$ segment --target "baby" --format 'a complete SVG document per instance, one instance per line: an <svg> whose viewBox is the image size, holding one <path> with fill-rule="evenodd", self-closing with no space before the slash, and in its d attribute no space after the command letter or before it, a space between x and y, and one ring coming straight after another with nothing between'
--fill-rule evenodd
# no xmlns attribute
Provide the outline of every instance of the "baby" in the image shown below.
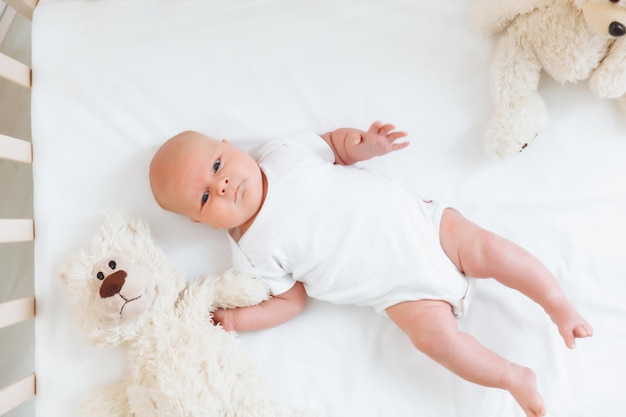
<svg viewBox="0 0 626 417"><path fill-rule="evenodd" d="M570 303L555 278L540 261L519 246L474 224L454 209L422 197L387 178L353 166L357 162L405 148L409 142L397 142L407 134L396 130L393 125L374 122L367 131L343 127L321 135L303 132L269 142L261 148L257 160L225 140L216 140L194 131L185 131L168 140L155 154L150 167L150 181L154 197L161 207L214 227L228 230L235 267L263 277L273 297L257 306L215 311L215 320L227 330L243 331L276 326L296 316L303 308L307 296L340 304L366 305L387 316L407 334L415 347L457 375L474 383L508 390L529 417L544 416L546 410L532 370L507 360L483 346L469 334L459 331L456 320L466 313L476 279L490 277L524 294L541 306L556 325L567 346L574 349L575 339L592 336L592 328Z"/></svg>

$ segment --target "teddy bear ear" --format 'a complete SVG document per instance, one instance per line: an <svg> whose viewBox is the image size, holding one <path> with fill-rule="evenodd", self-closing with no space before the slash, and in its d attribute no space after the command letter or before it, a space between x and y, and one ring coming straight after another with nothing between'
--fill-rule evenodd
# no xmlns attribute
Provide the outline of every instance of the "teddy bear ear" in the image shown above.
<svg viewBox="0 0 626 417"><path fill-rule="evenodd" d="M68 284L68 277L66 272L62 270L58 273L58 276L63 284L66 285Z"/></svg>
<svg viewBox="0 0 626 417"><path fill-rule="evenodd" d="M81 251L75 254L74 258L61 265L57 269L57 275L64 287L69 288L75 286L77 281L79 282L83 280L83 274L81 267L89 263L88 256L83 249Z"/></svg>
<svg viewBox="0 0 626 417"><path fill-rule="evenodd" d="M117 209L113 209L105 212L106 223L112 229L123 229L127 227L131 222L130 216L125 212Z"/></svg>
<svg viewBox="0 0 626 417"><path fill-rule="evenodd" d="M147 225L139 218L134 218L127 213L116 209L105 212L106 222L105 230L106 228L111 236L119 235L121 234L133 238L146 232Z"/></svg>
<svg viewBox="0 0 626 417"><path fill-rule="evenodd" d="M144 252L153 245L150 229L147 223L140 216L131 216L125 212L118 210L113 210L106 213L106 221L99 236L96 240L97 244L104 248L109 252L131 254Z"/></svg>

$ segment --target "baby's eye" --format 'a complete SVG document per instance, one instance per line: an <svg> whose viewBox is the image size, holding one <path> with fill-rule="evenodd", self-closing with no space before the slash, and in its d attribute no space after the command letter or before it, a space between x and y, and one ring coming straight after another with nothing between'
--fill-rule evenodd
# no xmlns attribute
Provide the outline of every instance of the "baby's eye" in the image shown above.
<svg viewBox="0 0 626 417"><path fill-rule="evenodd" d="M213 165L213 171L216 172L218 171L221 165L221 161L219 159L215 161Z"/></svg>
<svg viewBox="0 0 626 417"><path fill-rule="evenodd" d="M205 191L202 196L201 205L203 206L207 201L209 197L209 192L207 191Z"/></svg>

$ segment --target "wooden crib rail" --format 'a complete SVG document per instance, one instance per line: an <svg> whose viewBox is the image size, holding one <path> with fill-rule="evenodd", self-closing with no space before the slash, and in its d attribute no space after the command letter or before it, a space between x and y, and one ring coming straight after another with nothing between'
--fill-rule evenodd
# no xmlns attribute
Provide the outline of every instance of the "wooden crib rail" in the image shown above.
<svg viewBox="0 0 626 417"><path fill-rule="evenodd" d="M5 4L6 4L16 10L16 11L29 19L32 19L33 12L39 0L3 0Z"/></svg>
<svg viewBox="0 0 626 417"><path fill-rule="evenodd" d="M31 398L35 396L35 375L31 374L25 378L11 385L0 389L0 416L6 413ZM33 296L0 303L0 329L22 322L26 321L35 317L35 298ZM0 219L0 243L5 242L14 242L34 239L33 221L30 219Z"/></svg>
<svg viewBox="0 0 626 417"><path fill-rule="evenodd" d="M0 389L0 416L4 414L33 397L36 393L35 374L33 373L19 381ZM0 328L6 327L31 319L35 317L35 297L27 297L21 299L0 303Z"/></svg>
<svg viewBox="0 0 626 417"><path fill-rule="evenodd" d="M0 44L2 44L6 38L15 19L17 12L12 8L5 5L7 4L0 4Z"/></svg>
<svg viewBox="0 0 626 417"><path fill-rule="evenodd" d="M0 219L0 243L30 241L34 239L34 221L31 219ZM32 144L26 141L8 136L0 134L0 159L3 159L32 164Z"/></svg>
<svg viewBox="0 0 626 417"><path fill-rule="evenodd" d="M20 86L30 89L31 85L31 71L30 67L4 54L0 53L0 76Z"/></svg>
<svg viewBox="0 0 626 417"><path fill-rule="evenodd" d="M0 417L36 395L36 379L34 373L6 387L0 387ZM0 303L0 329L35 318L35 298L32 296L25 298ZM34 240L34 221L30 219L0 219L0 243L30 241ZM31 142L0 134L0 159L32 164L32 147ZM0 52L0 77L28 89L31 89L31 68L24 64ZM31 20L38 0L1 0L8 6Z"/></svg>
<svg viewBox="0 0 626 417"><path fill-rule="evenodd" d="M31 68L24 64L0 52L0 77L4 78L20 86L30 89L31 85ZM32 19L33 12L39 0L1 0L7 5L19 13L30 19Z"/></svg>
<svg viewBox="0 0 626 417"><path fill-rule="evenodd" d="M34 240L34 223L32 219L0 219L0 243L15 242L22 242Z"/></svg>
<svg viewBox="0 0 626 417"><path fill-rule="evenodd" d="M0 329L17 323L28 320L35 317L35 298L32 296L11 301L0 303Z"/></svg>
<svg viewBox="0 0 626 417"><path fill-rule="evenodd" d="M0 416L6 413L31 398L35 396L36 387L35 378L35 374L30 374L30 375L17 382L2 389L0 389Z"/></svg>
<svg viewBox="0 0 626 417"><path fill-rule="evenodd" d="M26 163L32 163L32 145L30 142L23 140L0 134L0 158Z"/></svg>

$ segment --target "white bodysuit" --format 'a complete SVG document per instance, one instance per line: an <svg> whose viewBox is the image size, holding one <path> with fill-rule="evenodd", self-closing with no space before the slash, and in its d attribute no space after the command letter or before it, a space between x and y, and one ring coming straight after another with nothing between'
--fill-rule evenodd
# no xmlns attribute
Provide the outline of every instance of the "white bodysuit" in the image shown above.
<svg viewBox="0 0 626 417"><path fill-rule="evenodd" d="M230 238L234 268L263 277L274 296L287 291L298 281L302 282L309 296L334 303L372 306L378 312L384 314L386 308L404 301L427 299L444 300L451 304L454 315L459 318L465 314L474 282L459 271L445 254L439 242L439 225L444 206L425 201L390 179L355 166L334 165L334 152L319 135L311 132L300 132L287 138L271 141L260 149L258 161L267 178L268 188L265 201L253 224L237 242Z"/></svg>

